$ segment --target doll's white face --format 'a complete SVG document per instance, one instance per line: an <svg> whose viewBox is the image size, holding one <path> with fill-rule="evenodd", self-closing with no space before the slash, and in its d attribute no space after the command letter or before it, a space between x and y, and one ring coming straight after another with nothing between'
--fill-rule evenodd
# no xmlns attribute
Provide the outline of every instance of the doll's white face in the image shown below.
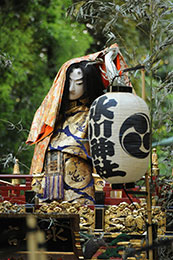
<svg viewBox="0 0 173 260"><path fill-rule="evenodd" d="M83 75L83 73L81 69L80 68L76 68L70 73L69 86L69 100L75 100L80 98L84 93Z"/></svg>

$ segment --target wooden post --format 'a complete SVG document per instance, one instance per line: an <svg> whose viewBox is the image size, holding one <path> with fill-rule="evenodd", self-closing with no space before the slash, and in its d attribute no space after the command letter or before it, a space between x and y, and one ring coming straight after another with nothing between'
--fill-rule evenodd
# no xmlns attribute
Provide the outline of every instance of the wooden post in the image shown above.
<svg viewBox="0 0 173 260"><path fill-rule="evenodd" d="M19 164L18 159L15 159L15 162L13 170L13 174L16 175L20 174ZM13 185L20 184L20 180L18 179L12 179L12 183Z"/></svg>
<svg viewBox="0 0 173 260"><path fill-rule="evenodd" d="M105 186L105 182L97 173L93 173L94 182L95 190L95 205L94 209L95 219L95 229L96 233L97 231L99 232L104 230L104 204L105 194L103 190L104 184Z"/></svg>
<svg viewBox="0 0 173 260"><path fill-rule="evenodd" d="M44 247L45 241L45 236L43 231L39 230L38 232L37 230L37 240L39 248L39 252L38 259L41 260L46 260L46 258L45 251L46 251Z"/></svg>
<svg viewBox="0 0 173 260"><path fill-rule="evenodd" d="M147 172L145 175L146 190L147 194L147 207L148 223L148 239L149 245L150 247L153 243L153 239L152 226L152 215L151 202L150 191L149 180L149 176ZM153 260L153 251L151 248L149 251L149 260Z"/></svg>
<svg viewBox="0 0 173 260"><path fill-rule="evenodd" d="M36 254L37 246L36 228L36 218L34 216L30 215L28 215L26 220L27 222L27 224L29 231L27 234L27 244L28 256L28 260L37 260Z"/></svg>

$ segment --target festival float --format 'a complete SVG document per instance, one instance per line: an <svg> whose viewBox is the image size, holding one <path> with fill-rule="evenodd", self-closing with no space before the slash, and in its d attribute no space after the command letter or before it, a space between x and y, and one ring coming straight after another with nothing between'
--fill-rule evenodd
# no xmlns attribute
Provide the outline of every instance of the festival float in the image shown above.
<svg viewBox="0 0 173 260"><path fill-rule="evenodd" d="M151 140L150 136L151 126L148 108L145 102L145 92L144 65L133 68L127 68L114 72L113 58L107 67L108 81L113 82L105 94L95 99L90 108L89 115L89 142L94 170L92 174L94 181L95 201L93 205L72 201L56 200L41 202L37 195L37 190L33 190L33 182L41 184L44 175L39 173L21 175L17 158L15 163L13 173L6 175L0 175L0 201L1 235L3 239L0 250L1 259L24 259L37 260L54 259L58 260L83 259L147 259L151 260L158 259L158 246L171 244L172 233L172 226L168 223L172 212L172 208L163 208L159 199L163 196L164 188L159 186L159 171L156 147L151 152ZM126 85L122 79L128 70L141 70L142 80L142 99L132 92L132 87Z"/></svg>

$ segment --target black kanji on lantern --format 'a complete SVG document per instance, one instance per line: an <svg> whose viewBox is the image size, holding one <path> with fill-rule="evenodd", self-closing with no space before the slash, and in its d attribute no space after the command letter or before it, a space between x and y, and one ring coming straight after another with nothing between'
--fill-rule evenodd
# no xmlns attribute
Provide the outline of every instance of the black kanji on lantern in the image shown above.
<svg viewBox="0 0 173 260"><path fill-rule="evenodd" d="M106 178L117 176L122 176L122 177L126 175L126 173L121 171L116 170L120 166L117 164L112 162L109 158L115 155L115 143L109 140L112 135L112 127L114 118L114 114L111 108L117 106L117 101L114 99L110 99L106 96L102 96L93 103L90 110L89 126L91 153L96 171L102 176Z"/></svg>
<svg viewBox="0 0 173 260"><path fill-rule="evenodd" d="M98 157L100 157L105 160L107 155L112 156L114 155L114 143L106 139L106 138L101 137L98 139L95 138L91 140L92 152L92 156L95 160Z"/></svg>
<svg viewBox="0 0 173 260"><path fill-rule="evenodd" d="M94 132L95 137L99 137L101 133L101 129L103 129L102 134L103 132L103 136L107 138L111 136L112 134L112 127L114 115L112 111L108 110L109 108L114 107L118 104L117 103L116 100L112 99L106 100L108 99L107 96L103 96L93 103L91 108L90 111L90 120L94 121L93 122L93 126L92 127L90 123L90 141L92 138Z"/></svg>
<svg viewBox="0 0 173 260"><path fill-rule="evenodd" d="M115 163L111 163L113 162L110 160L102 160L96 159L95 161L94 159L94 164L97 172L99 172L100 176L101 176L107 179L107 178L112 177L119 176L124 177L126 174L127 173L123 171L115 170L116 169L120 166L119 165Z"/></svg>

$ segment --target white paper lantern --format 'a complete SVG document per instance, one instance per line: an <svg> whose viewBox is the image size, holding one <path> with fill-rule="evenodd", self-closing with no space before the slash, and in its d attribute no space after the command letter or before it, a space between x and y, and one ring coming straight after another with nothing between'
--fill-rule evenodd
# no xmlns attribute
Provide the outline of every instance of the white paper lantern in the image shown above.
<svg viewBox="0 0 173 260"><path fill-rule="evenodd" d="M147 106L143 99L131 93L121 92L109 92L96 99L91 106L89 116L89 139L91 154L94 166L98 174L104 179L111 184L128 183L134 182L140 179L145 173L148 167L149 162L150 144L150 126L149 111Z"/></svg>

